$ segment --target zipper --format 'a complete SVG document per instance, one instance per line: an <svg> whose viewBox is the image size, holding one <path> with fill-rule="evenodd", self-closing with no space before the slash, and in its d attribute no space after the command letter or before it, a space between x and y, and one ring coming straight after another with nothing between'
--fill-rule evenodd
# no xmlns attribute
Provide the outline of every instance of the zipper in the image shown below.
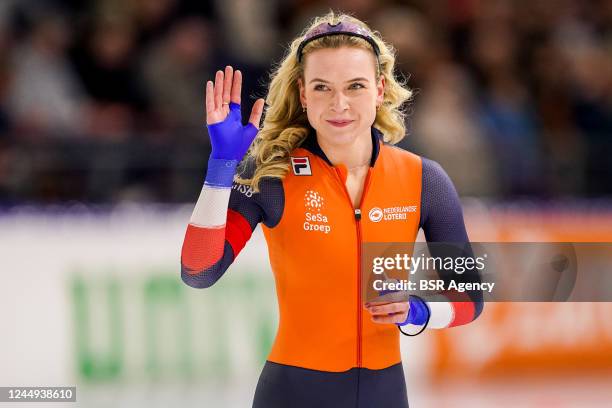
<svg viewBox="0 0 612 408"><path fill-rule="evenodd" d="M357 274L357 341L357 366L361 368L362 352L361 348L362 346L361 342L362 332L362 307L361 270L361 239L362 241L361 232L361 208L356 208L355 212L357 235L357 255L358 259Z"/></svg>
<svg viewBox="0 0 612 408"><path fill-rule="evenodd" d="M362 309L361 271L362 267L361 263L362 257L361 248L362 244L361 221L362 214L361 210L369 184L371 168L369 168L364 181L364 185L361 197L357 208L353 208L352 200L344 182L342 182L342 178L337 168L336 173L351 207L354 215L357 239L357 348L356 359L357 367L361 367L362 363Z"/></svg>

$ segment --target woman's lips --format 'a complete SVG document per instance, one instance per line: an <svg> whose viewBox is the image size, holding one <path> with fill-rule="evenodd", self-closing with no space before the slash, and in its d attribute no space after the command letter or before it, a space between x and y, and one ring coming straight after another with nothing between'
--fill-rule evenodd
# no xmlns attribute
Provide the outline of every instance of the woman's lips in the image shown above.
<svg viewBox="0 0 612 408"><path fill-rule="evenodd" d="M327 122L336 127L343 127L347 126L353 122L352 120L343 120L337 121L331 120L327 120Z"/></svg>

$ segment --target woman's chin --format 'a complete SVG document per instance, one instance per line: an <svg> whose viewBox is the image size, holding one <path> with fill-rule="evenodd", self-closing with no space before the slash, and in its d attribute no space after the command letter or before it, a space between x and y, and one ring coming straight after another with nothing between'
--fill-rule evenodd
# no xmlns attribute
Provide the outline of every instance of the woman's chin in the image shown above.
<svg viewBox="0 0 612 408"><path fill-rule="evenodd" d="M344 128L340 128L329 125L326 130L326 132L323 137L325 141L331 144L338 145L348 145L352 144L360 133L354 126L350 125Z"/></svg>

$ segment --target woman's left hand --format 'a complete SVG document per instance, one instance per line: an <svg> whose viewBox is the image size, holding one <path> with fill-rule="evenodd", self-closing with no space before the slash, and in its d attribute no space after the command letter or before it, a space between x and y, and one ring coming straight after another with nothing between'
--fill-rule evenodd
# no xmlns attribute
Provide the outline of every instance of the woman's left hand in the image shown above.
<svg viewBox="0 0 612 408"><path fill-rule="evenodd" d="M393 323L402 323L406 320L409 310L409 302L379 303L373 302L371 303L367 303L363 306L372 314L372 320L377 323L384 323L388 324Z"/></svg>

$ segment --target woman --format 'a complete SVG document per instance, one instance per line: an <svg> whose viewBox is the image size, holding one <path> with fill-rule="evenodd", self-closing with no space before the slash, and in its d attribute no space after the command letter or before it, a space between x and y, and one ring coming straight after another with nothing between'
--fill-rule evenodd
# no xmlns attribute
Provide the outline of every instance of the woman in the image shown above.
<svg viewBox="0 0 612 408"><path fill-rule="evenodd" d="M291 45L290 50L274 72L267 97L268 106L262 128L258 133L264 100L255 101L247 126L241 125L240 104L241 73L228 67L206 85L206 117L212 148L206 180L187 229L182 252L182 278L186 284L198 288L209 287L217 281L239 253L260 221L266 238L279 301L280 318L277 336L261 375L254 398L253 407L408 407L407 396L399 348L399 332L395 326L415 325L441 328L468 323L478 316L482 308L481 297L451 299L449 293L427 301L411 295L408 301L368 304L362 299L361 246L363 242L414 242L419 228L423 228L428 241L468 242L458 198L451 181L438 164L393 146L405 136L404 117L399 108L412 94L393 77L394 57L390 48L362 22L349 16L329 14L316 20ZM402 213L390 220L380 215L397 208ZM254 142L235 181L236 168ZM478 280L478 276L463 275L466 280Z"/></svg>

